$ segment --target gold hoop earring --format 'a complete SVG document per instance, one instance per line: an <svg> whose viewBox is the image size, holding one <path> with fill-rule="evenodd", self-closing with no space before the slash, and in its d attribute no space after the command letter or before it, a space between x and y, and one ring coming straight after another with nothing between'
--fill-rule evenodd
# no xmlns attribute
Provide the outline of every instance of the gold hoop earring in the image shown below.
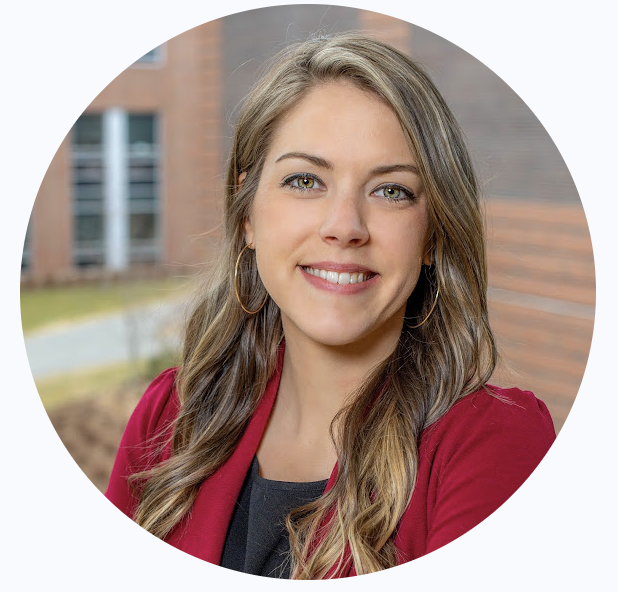
<svg viewBox="0 0 618 592"><path fill-rule="evenodd" d="M264 306L268 298L268 292L266 295L265 299L257 310L253 311L248 310L243 304L240 297L239 293L238 284L239 266L241 258L246 249L252 247L252 243L246 245L240 252L237 258L235 266L234 277L234 284L235 294L238 301L241 307L247 314L252 315L257 314Z"/></svg>
<svg viewBox="0 0 618 592"><path fill-rule="evenodd" d="M439 286L438 286L433 304L429 312L422 322L418 324L413 326L408 327L412 329L417 328L421 326L428 320L435 308L438 300L439 294Z"/></svg>

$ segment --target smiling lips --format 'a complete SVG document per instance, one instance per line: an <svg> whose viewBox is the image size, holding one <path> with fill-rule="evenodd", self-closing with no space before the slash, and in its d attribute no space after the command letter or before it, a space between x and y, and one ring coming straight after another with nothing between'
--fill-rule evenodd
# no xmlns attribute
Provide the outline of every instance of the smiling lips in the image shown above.
<svg viewBox="0 0 618 592"><path fill-rule="evenodd" d="M351 284L361 283L369 279L374 275L370 272L340 272L321 269L305 266L302 268L309 274L327 281L332 284L346 285Z"/></svg>
<svg viewBox="0 0 618 592"><path fill-rule="evenodd" d="M307 265L303 265L299 266L302 271L304 276L310 283L316 287L330 292L334 292L344 294L354 294L364 290L374 283L372 280L378 277L378 274L364 267L354 264L327 262L320 262Z"/></svg>

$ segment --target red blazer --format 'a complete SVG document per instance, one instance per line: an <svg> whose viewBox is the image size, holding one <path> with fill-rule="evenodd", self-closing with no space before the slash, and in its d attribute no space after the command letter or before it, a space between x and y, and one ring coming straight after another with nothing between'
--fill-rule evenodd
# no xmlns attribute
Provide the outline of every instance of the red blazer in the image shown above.
<svg viewBox="0 0 618 592"><path fill-rule="evenodd" d="M411 501L401 520L394 540L402 563L420 557L454 540L478 524L492 513L518 489L539 463L555 439L553 424L546 406L530 392L492 387L498 393L512 402L506 403L480 390L461 399L440 419L422 433L419 448L418 477ZM178 524L165 540L182 551L214 564L219 564L232 512L246 475L261 439L277 393L283 358L280 354L277 369L236 449L228 461L201 485L190 515ZM131 417L121 442L105 496L128 516L133 516L138 501L128 486L127 477L169 457L169 446L162 454L155 452L162 436L153 440L155 433L170 434L179 406L174 380L176 371L172 368L159 375L149 387ZM331 489L337 473L336 465L325 489ZM345 575L355 575L353 567Z"/></svg>

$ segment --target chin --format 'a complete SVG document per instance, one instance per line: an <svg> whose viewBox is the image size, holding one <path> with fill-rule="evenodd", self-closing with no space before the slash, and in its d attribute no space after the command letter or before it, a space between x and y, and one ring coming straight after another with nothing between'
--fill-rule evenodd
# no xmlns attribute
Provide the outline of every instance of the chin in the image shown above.
<svg viewBox="0 0 618 592"><path fill-rule="evenodd" d="M315 325L300 327L301 331L312 340L323 345L334 347L339 347L348 346L356 343L360 343L370 332L367 327L357 325L353 326L349 323L335 322L324 322L317 326Z"/></svg>
<svg viewBox="0 0 618 592"><path fill-rule="evenodd" d="M343 347L350 346L360 341L359 337L355 336L335 335L323 336L312 336L313 340L325 346L332 347Z"/></svg>

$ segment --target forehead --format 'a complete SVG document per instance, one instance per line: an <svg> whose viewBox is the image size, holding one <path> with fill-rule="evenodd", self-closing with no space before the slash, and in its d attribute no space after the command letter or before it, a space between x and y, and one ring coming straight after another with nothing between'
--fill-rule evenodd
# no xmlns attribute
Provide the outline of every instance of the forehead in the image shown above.
<svg viewBox="0 0 618 592"><path fill-rule="evenodd" d="M412 161L412 154L400 123L392 108L374 94L346 81L337 81L316 85L290 111L282 120L277 128L269 151L274 158L278 153L296 150L310 151L325 155L346 155L366 158L372 160L385 160Z"/></svg>

